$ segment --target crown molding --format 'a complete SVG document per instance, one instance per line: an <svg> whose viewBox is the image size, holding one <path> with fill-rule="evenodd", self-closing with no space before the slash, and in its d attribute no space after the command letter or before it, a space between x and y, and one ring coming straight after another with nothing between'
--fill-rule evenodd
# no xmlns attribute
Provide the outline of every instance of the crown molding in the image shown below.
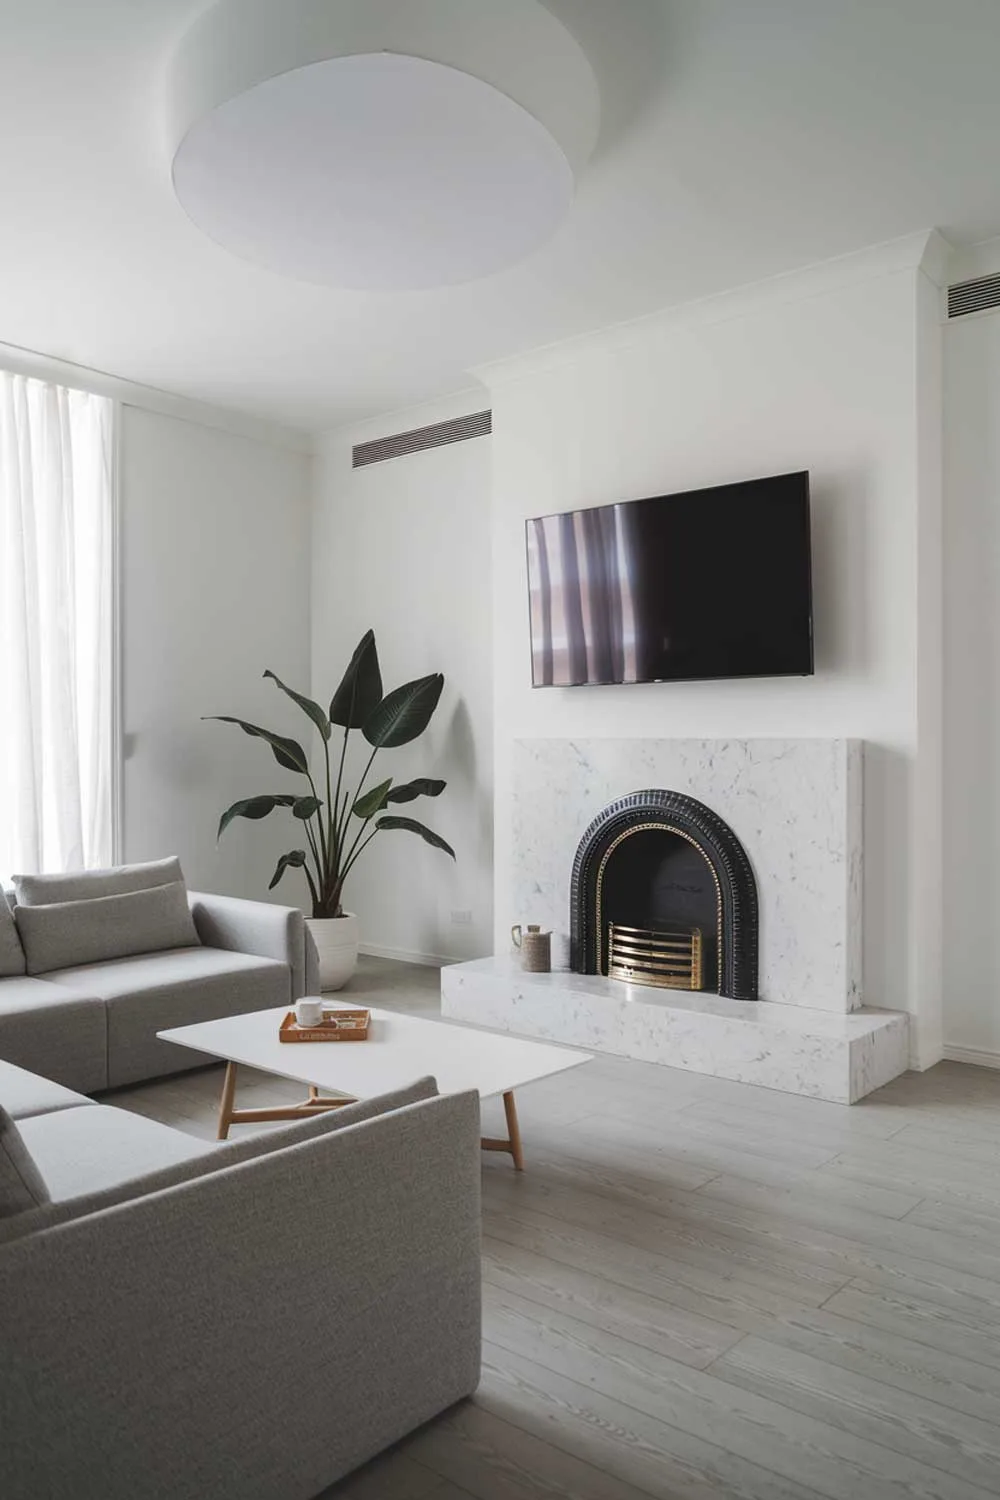
<svg viewBox="0 0 1000 1500"><path fill-rule="evenodd" d="M471 373L490 390L565 367L589 357L619 353L649 338L764 313L771 308L805 300L907 270L922 271L936 281L951 260L952 248L936 229L922 231L688 303L672 306L627 322L600 329L521 354L473 367Z"/></svg>
<svg viewBox="0 0 1000 1500"><path fill-rule="evenodd" d="M0 342L0 367L14 373L106 396L124 405L185 421L296 452L307 453L313 451L310 433L208 403L170 393L43 353Z"/></svg>

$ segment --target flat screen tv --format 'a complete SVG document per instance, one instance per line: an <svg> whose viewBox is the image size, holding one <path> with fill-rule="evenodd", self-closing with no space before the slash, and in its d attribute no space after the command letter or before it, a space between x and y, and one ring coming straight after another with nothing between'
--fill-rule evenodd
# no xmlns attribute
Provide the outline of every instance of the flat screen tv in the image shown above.
<svg viewBox="0 0 1000 1500"><path fill-rule="evenodd" d="M812 674L813 663L808 473L797 473L546 516L526 521L533 685L552 686Z"/></svg>

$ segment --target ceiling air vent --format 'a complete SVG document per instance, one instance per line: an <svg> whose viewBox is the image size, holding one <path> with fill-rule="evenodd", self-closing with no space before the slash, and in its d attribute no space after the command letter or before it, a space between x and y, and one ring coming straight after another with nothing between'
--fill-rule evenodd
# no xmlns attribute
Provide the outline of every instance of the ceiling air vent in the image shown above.
<svg viewBox="0 0 1000 1500"><path fill-rule="evenodd" d="M948 315L949 319L1000 307L1000 274L992 274L958 283L948 288Z"/></svg>
<svg viewBox="0 0 1000 1500"><path fill-rule="evenodd" d="M417 452L492 434L492 413L490 409L355 445L352 450L352 468L358 468Z"/></svg>

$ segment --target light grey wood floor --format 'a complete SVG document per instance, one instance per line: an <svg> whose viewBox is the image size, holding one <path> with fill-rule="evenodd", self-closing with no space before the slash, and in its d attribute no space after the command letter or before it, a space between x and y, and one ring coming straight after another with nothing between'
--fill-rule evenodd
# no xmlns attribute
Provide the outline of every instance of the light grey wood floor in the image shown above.
<svg viewBox="0 0 1000 1500"><path fill-rule="evenodd" d="M479 1393L327 1493L330 1500L627 1500L731 1496L746 1500L977 1500L1000 1494L1000 1074L947 1062L923 1075L908 1075L851 1109L606 1056L518 1095L529 1169L518 1176L505 1156L484 1156L484 1370ZM210 1069L116 1093L114 1102L201 1135L212 1136L222 1069ZM437 972L366 959L350 993L421 1014L437 1011ZM298 1097L301 1087L257 1075L240 1088L242 1100ZM490 1103L486 1129L502 1128Z"/></svg>

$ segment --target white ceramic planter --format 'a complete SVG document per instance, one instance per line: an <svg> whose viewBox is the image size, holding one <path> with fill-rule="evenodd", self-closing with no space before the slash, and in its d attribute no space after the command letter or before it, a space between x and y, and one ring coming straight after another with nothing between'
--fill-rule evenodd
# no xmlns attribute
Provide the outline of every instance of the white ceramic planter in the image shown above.
<svg viewBox="0 0 1000 1500"><path fill-rule="evenodd" d="M341 917L321 919L306 918L306 925L314 940L319 958L320 986L323 991L341 989L350 979L356 970L359 944L359 926L356 914L346 913Z"/></svg>

